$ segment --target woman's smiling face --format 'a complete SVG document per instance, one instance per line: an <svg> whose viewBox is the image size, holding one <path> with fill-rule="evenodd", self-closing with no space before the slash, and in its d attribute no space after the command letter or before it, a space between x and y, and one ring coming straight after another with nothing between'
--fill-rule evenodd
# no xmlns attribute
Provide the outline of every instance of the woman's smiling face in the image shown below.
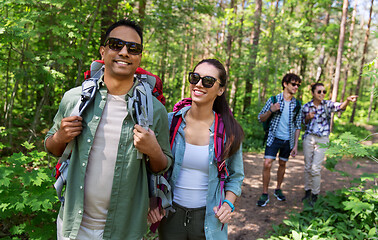
<svg viewBox="0 0 378 240"><path fill-rule="evenodd" d="M224 91L224 87L221 87L219 83L220 82L219 77L219 73L217 68L210 64L205 62L197 66L194 72L198 74L202 77L208 76L216 78L217 80L211 88L208 88L204 87L201 80L196 84L190 84L190 90L193 103L194 102L198 104L202 103L204 104L213 103L217 97L222 95Z"/></svg>

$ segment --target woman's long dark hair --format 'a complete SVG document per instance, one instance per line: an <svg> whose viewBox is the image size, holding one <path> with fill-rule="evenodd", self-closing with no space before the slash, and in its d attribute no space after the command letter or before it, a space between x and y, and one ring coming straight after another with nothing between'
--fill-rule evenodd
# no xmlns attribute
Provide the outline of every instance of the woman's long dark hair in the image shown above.
<svg viewBox="0 0 378 240"><path fill-rule="evenodd" d="M226 139L225 147L222 155L222 159L225 159L231 156L237 152L244 138L244 132L240 124L236 120L233 116L226 99L226 89L222 95L217 97L214 102L213 106L213 110L217 113L221 115L225 128L227 138ZM210 64L218 69L219 79L222 87L226 87L227 83L227 76L226 71L222 63L215 59L204 59L198 63L195 67L193 71L200 65L204 63Z"/></svg>

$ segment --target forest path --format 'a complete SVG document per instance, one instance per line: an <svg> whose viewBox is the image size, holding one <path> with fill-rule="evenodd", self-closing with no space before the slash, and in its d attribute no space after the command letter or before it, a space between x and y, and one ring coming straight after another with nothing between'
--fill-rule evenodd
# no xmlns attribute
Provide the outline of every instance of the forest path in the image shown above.
<svg viewBox="0 0 378 240"><path fill-rule="evenodd" d="M242 187L242 194L235 204L236 209L228 229L229 233L228 235L230 240L251 240L265 237L268 232L272 230L272 224L279 225L283 219L287 219L287 212L295 210L300 211L303 206L301 200L304 195L304 181L303 177L304 161L303 152L300 152L295 158L290 158L287 164L285 178L282 186L283 192L286 196L287 200L283 202L279 201L274 197L273 193L276 183L276 174L278 166L277 161L274 161L271 172L271 179L269 189L270 202L264 207L257 207L256 203L262 192L262 178L263 154L248 153L244 153L244 162L245 178ZM362 159L353 161L343 160L337 164L336 169L350 173L354 173L352 177L342 177L338 172L331 172L323 167L322 172L322 176L321 195L325 195L326 191L331 191L344 187L348 187L351 179L360 175L365 172L370 173L378 173L378 163L371 160Z"/></svg>

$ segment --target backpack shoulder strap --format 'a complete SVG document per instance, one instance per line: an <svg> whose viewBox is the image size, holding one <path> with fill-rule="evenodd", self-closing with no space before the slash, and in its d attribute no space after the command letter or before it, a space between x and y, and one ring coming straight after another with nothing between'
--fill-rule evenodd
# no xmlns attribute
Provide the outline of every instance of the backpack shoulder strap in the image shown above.
<svg viewBox="0 0 378 240"><path fill-rule="evenodd" d="M273 104L277 103L277 97L275 96L271 96L271 100Z"/></svg>
<svg viewBox="0 0 378 240"><path fill-rule="evenodd" d="M182 117L181 115L179 116L176 115L177 112L174 112L174 113L170 127L170 146L172 151L172 149L175 137L177 133L182 121Z"/></svg>
<svg viewBox="0 0 378 240"><path fill-rule="evenodd" d="M71 140L66 146L62 155L59 160L57 165L54 169L52 175L57 179L54 185L59 199L63 204L64 198L62 194L63 188L66 182L67 173L68 172L64 170L67 169L69 164L69 158L71 154L74 144L74 140ZM97 89L97 82L98 78L90 78L86 80L82 83L82 91L81 96L71 113L70 116L81 116L84 111L93 100L94 100ZM60 175L56 172L59 171Z"/></svg>
<svg viewBox="0 0 378 240"><path fill-rule="evenodd" d="M225 135L225 131L224 124L223 122L220 114L216 113L215 116L214 137L214 144L215 156L217 163L218 172L218 176L220 180L220 196L219 209L222 205L223 201L224 198L225 200L225 195L224 186L226 178L229 175L227 171L226 164L226 160L222 158L224 143ZM222 230L224 226L224 224L223 223L222 226Z"/></svg>
<svg viewBox="0 0 378 240"><path fill-rule="evenodd" d="M221 157L222 157L225 134L224 124L220 115L221 114L215 114L215 118L214 135L214 145L215 155L217 162L221 162L222 161Z"/></svg>
<svg viewBox="0 0 378 240"><path fill-rule="evenodd" d="M142 74L141 75L137 74L135 76L138 83L134 88L133 96L129 98L128 105L128 110L131 115L132 119L138 124L147 129L148 127L153 125L153 101L151 84L154 78L148 77L148 75Z"/></svg>
<svg viewBox="0 0 378 240"><path fill-rule="evenodd" d="M296 122L298 114L301 108L301 104L300 100L296 99L296 105L293 111L294 113L294 119L293 117L294 122Z"/></svg>

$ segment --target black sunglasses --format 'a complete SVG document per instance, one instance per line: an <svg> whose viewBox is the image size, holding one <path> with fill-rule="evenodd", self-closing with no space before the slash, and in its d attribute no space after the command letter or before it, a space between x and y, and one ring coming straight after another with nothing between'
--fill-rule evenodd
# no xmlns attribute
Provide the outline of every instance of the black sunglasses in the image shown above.
<svg viewBox="0 0 378 240"><path fill-rule="evenodd" d="M320 94L323 92L323 94L326 94L328 92L325 90L321 91L323 90L318 90L317 93Z"/></svg>
<svg viewBox="0 0 378 240"><path fill-rule="evenodd" d="M298 86L298 89L301 85L302 84L298 84L290 82L290 84L294 87Z"/></svg>
<svg viewBox="0 0 378 240"><path fill-rule="evenodd" d="M108 45L111 50L117 51L121 51L125 45L126 45L128 53L134 55L138 55L142 53L143 47L141 44L133 42L129 42L116 38L108 38L104 46Z"/></svg>
<svg viewBox="0 0 378 240"><path fill-rule="evenodd" d="M202 77L197 73L191 72L189 74L189 82L192 84L196 84L201 80L202 80L202 84L204 87L209 88L213 87L214 83L217 82L220 84L221 84L221 82L215 78L210 76L206 76Z"/></svg>

